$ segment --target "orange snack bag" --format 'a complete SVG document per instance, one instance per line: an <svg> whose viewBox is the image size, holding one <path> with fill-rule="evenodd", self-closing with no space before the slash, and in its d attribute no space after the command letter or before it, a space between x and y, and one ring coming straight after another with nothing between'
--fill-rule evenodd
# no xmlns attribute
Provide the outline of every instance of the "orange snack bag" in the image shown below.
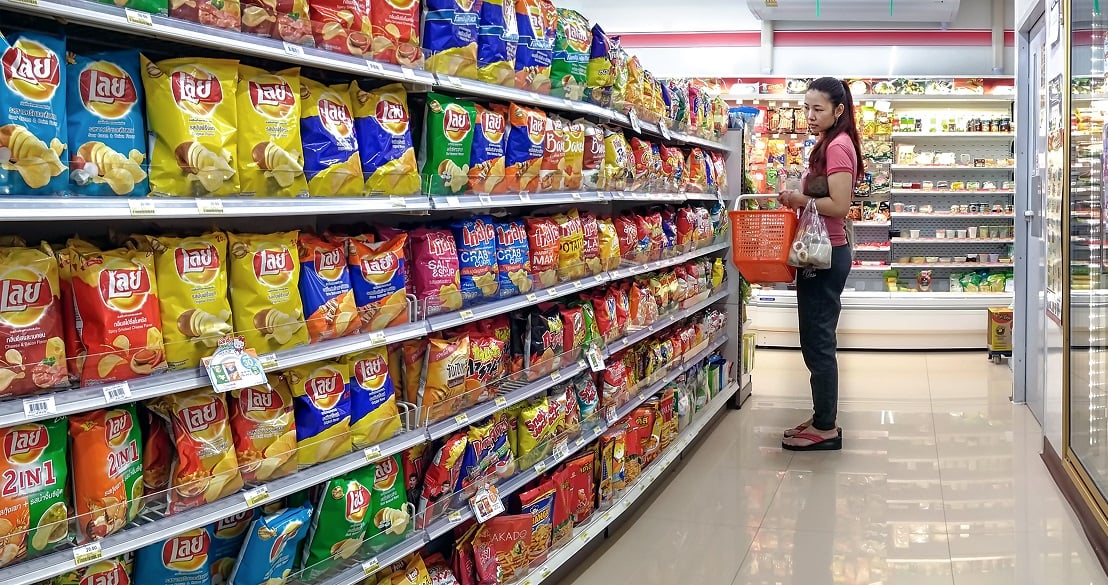
<svg viewBox="0 0 1108 585"><path fill-rule="evenodd" d="M258 386L232 391L230 395L230 423L235 445L236 458L241 466L242 479L249 482L273 480L293 473L297 470L296 451L296 435L293 402L293 398L286 385L272 377L269 386Z"/></svg>
<svg viewBox="0 0 1108 585"><path fill-rule="evenodd" d="M357 310L344 246L326 241L312 234L301 234L297 240L301 267L299 282L300 295L305 309L307 329L312 342L341 337L357 331L361 326L361 318Z"/></svg>
<svg viewBox="0 0 1108 585"><path fill-rule="evenodd" d="M72 447L73 485L79 544L103 538L120 530L142 511L144 494L141 441L136 412L133 403L108 410L98 410L69 417L69 431Z"/></svg>
<svg viewBox="0 0 1108 585"><path fill-rule="evenodd" d="M42 388L65 386L68 381L65 346L63 338L63 311L57 258L46 252L28 248L0 248L0 396L27 394Z"/></svg>

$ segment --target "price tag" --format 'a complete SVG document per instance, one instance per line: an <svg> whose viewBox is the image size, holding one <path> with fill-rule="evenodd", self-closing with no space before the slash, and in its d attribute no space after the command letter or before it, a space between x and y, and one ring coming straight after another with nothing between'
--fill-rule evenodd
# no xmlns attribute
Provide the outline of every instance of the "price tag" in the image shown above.
<svg viewBox="0 0 1108 585"><path fill-rule="evenodd" d="M548 467L546 461L542 460L537 463L534 467L535 471L540 474L544 473Z"/></svg>
<svg viewBox="0 0 1108 585"><path fill-rule="evenodd" d="M459 317L463 320L472 320L475 316L474 311L466 309L468 310L463 310L459 312Z"/></svg>
<svg viewBox="0 0 1108 585"><path fill-rule="evenodd" d="M530 302L536 302L538 298L536 294L534 293L528 293L530 294L526 295L526 299Z"/></svg>
<svg viewBox="0 0 1108 585"><path fill-rule="evenodd" d="M198 211L201 215L220 215L224 213L223 201L219 199L197 199L196 204Z"/></svg>
<svg viewBox="0 0 1108 585"><path fill-rule="evenodd" d="M385 67L381 63L371 60L367 59L366 64L368 70L371 74L380 75L385 74Z"/></svg>
<svg viewBox="0 0 1108 585"><path fill-rule="evenodd" d="M544 98L543 97L542 95L536 92L530 92L529 96L533 101L538 102L542 102Z"/></svg>
<svg viewBox="0 0 1108 585"><path fill-rule="evenodd" d="M406 67L401 67L401 72L404 78L409 80L414 81L418 79L418 77L413 69Z"/></svg>
<svg viewBox="0 0 1108 585"><path fill-rule="evenodd" d="M606 522L610 522L611 520L611 516L610 512L605 512L602 517L602 521Z"/></svg>
<svg viewBox="0 0 1108 585"><path fill-rule="evenodd" d="M55 399L53 395L24 399L23 404L24 412L27 417L38 416L42 416L57 413Z"/></svg>
<svg viewBox="0 0 1108 585"><path fill-rule="evenodd" d="M75 564L79 566L84 565L99 560L104 556L99 542L93 542L91 543L73 548L73 555Z"/></svg>
<svg viewBox="0 0 1108 585"><path fill-rule="evenodd" d="M529 193L525 191L521 191L518 195L521 202L525 202L526 203L531 202L531 197Z"/></svg>
<svg viewBox="0 0 1108 585"><path fill-rule="evenodd" d="M270 500L270 496L268 489L265 485L262 485L244 492L244 498L248 506L253 507Z"/></svg>
<svg viewBox="0 0 1108 585"><path fill-rule="evenodd" d="M245 339L241 336L226 336L219 339L219 344L212 356L203 358L202 363L216 392L223 392L268 384L263 367L254 350L245 347Z"/></svg>
<svg viewBox="0 0 1108 585"><path fill-rule="evenodd" d="M552 570L550 568L544 567L540 572L540 577L544 579L548 577L552 574Z"/></svg>
<svg viewBox="0 0 1108 585"><path fill-rule="evenodd" d="M406 208L408 205L407 198L400 196L391 196L390 199L392 206L395 207Z"/></svg>
<svg viewBox="0 0 1108 585"><path fill-rule="evenodd" d="M448 85L456 89L459 89L463 87L463 83L457 76L444 76L447 84Z"/></svg>
<svg viewBox="0 0 1108 585"><path fill-rule="evenodd" d="M583 542L587 542L589 538L589 533L586 531L582 531L578 536L579 539Z"/></svg>
<svg viewBox="0 0 1108 585"><path fill-rule="evenodd" d="M672 139L668 126L668 120L663 119L659 122L658 127L661 135L664 139L668 141Z"/></svg>
<svg viewBox="0 0 1108 585"><path fill-rule="evenodd" d="M642 130L638 115L634 108L629 108L627 112L631 128L637 133L641 134Z"/></svg>
<svg viewBox="0 0 1108 585"><path fill-rule="evenodd" d="M546 291L548 296L553 297L558 296L558 292L557 288L551 288Z"/></svg>
<svg viewBox="0 0 1108 585"><path fill-rule="evenodd" d="M463 513L459 510L454 510L449 513L447 517L448 521L454 524L462 522L463 518Z"/></svg>
<svg viewBox="0 0 1108 585"><path fill-rule="evenodd" d="M131 397L131 393L128 382L123 382L107 385L103 387L103 391L106 403L111 403L128 399Z"/></svg>
<svg viewBox="0 0 1108 585"><path fill-rule="evenodd" d="M550 373L550 379L555 382L557 382L561 377L561 373L557 371Z"/></svg>
<svg viewBox="0 0 1108 585"><path fill-rule="evenodd" d="M604 431L604 429L599 426L593 428L593 434L594 438L600 436Z"/></svg>
<svg viewBox="0 0 1108 585"><path fill-rule="evenodd" d="M258 360L262 367L267 370L272 370L278 368L279 362L275 353L268 353L258 356Z"/></svg>
<svg viewBox="0 0 1108 585"><path fill-rule="evenodd" d="M370 332L369 338L370 342L376 344L385 343L388 335L383 331Z"/></svg>
<svg viewBox="0 0 1108 585"><path fill-rule="evenodd" d="M575 447L579 448L583 447L587 442L587 440L583 437L578 437L575 442Z"/></svg>
<svg viewBox="0 0 1108 585"><path fill-rule="evenodd" d="M499 396L494 399L494 405L500 408L507 406L508 401L504 396Z"/></svg>
<svg viewBox="0 0 1108 585"><path fill-rule="evenodd" d="M567 108L571 109L576 108L577 104L578 103L573 100L568 98L563 98L563 105Z"/></svg>
<svg viewBox="0 0 1108 585"><path fill-rule="evenodd" d="M460 199L456 196L447 196L446 199L447 205L451 207L460 207L461 203L460 204Z"/></svg>
<svg viewBox="0 0 1108 585"><path fill-rule="evenodd" d="M583 286L581 282L579 281L573 281L572 286L576 289L581 289Z"/></svg>
<svg viewBox="0 0 1108 585"><path fill-rule="evenodd" d="M155 204L153 200L139 199L127 201L131 216L140 216L155 215Z"/></svg>
<svg viewBox="0 0 1108 585"><path fill-rule="evenodd" d="M559 441L554 445L553 454L555 459L564 459L570 455L570 451L568 443L568 439L564 439Z"/></svg>
<svg viewBox="0 0 1108 585"><path fill-rule="evenodd" d="M36 6L38 5L38 1L36 0L11 0L12 2L32 6Z"/></svg>
<svg viewBox="0 0 1108 585"><path fill-rule="evenodd" d="M305 54L304 49L301 45L296 44L287 42L283 42L283 47L285 54L292 57L304 57Z"/></svg>
<svg viewBox="0 0 1108 585"><path fill-rule="evenodd" d="M369 576L373 575L380 567L379 561L376 556L368 559L362 563L362 567L364 575Z"/></svg>
<svg viewBox="0 0 1108 585"><path fill-rule="evenodd" d="M154 25L150 14L146 12L125 8L126 19L129 23L137 25L151 27Z"/></svg>
<svg viewBox="0 0 1108 585"><path fill-rule="evenodd" d="M469 499L470 505L473 512L479 523L483 523L505 511L505 507L499 496L498 489L493 485L485 485L479 489L475 495Z"/></svg>
<svg viewBox="0 0 1108 585"><path fill-rule="evenodd" d="M370 447L366 448L364 452L365 457L368 463L373 463L382 458L382 452L380 446L375 445Z"/></svg>
<svg viewBox="0 0 1108 585"><path fill-rule="evenodd" d="M457 415L454 419L457 424L462 425L469 423L469 418L467 413L462 413Z"/></svg>
<svg viewBox="0 0 1108 585"><path fill-rule="evenodd" d="M479 194L478 196L480 203L484 206L492 206L492 197L487 194Z"/></svg>
<svg viewBox="0 0 1108 585"><path fill-rule="evenodd" d="M606 368L601 350L598 345L592 343L587 350L586 348L585 356L591 371L596 372L604 371Z"/></svg>
<svg viewBox="0 0 1108 585"><path fill-rule="evenodd" d="M609 406L605 408L605 418L609 424L609 425L614 424L619 420L618 416L618 412L614 406Z"/></svg>
<svg viewBox="0 0 1108 585"><path fill-rule="evenodd" d="M572 199L577 200L582 200L583 198L582 194L577 192L573 192L575 193L571 193L571 195Z"/></svg>

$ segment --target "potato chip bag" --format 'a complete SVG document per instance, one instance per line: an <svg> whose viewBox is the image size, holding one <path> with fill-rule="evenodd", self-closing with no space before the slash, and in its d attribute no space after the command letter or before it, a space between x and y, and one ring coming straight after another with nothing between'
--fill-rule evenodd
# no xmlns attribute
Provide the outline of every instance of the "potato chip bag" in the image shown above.
<svg viewBox="0 0 1108 585"><path fill-rule="evenodd" d="M633 159L634 168L632 180L629 188L633 191L639 191L652 186L652 180L654 169L654 157L652 147L650 143L637 137L632 137L630 141L631 151Z"/></svg>
<svg viewBox="0 0 1108 585"><path fill-rule="evenodd" d="M66 101L67 71L65 60L65 39L32 31L0 38L0 59L3 63L2 74L4 83L0 84L0 156L0 195L63 195L68 183L66 144L67 134Z"/></svg>
<svg viewBox="0 0 1108 585"><path fill-rule="evenodd" d="M595 214L588 212L581 212L580 216L581 230L583 238L583 244L581 252L582 261L588 274L597 275L605 270L601 256L600 223Z"/></svg>
<svg viewBox="0 0 1108 585"><path fill-rule="evenodd" d="M291 0L277 4L271 4L263 0L242 0L242 32L256 34L284 41L291 44L311 47L315 46L310 17L308 0Z"/></svg>
<svg viewBox="0 0 1108 585"><path fill-rule="evenodd" d="M626 431L622 425L616 425L613 429L604 434L601 438L600 447L600 481L598 490L601 509L610 506L613 501L620 496L626 484L625 466L626 444Z"/></svg>
<svg viewBox="0 0 1108 585"><path fill-rule="evenodd" d="M556 222L548 218L527 218L531 265L532 281L536 288L548 288L556 285L558 281L558 269L560 262L561 230Z"/></svg>
<svg viewBox="0 0 1108 585"><path fill-rule="evenodd" d="M141 433L144 441L142 450L143 454L143 479L145 499L149 502L156 499L169 488L175 449L171 435L165 420L147 408L143 407L138 410Z"/></svg>
<svg viewBox="0 0 1108 585"><path fill-rule="evenodd" d="M425 69L431 72L474 79L478 79L477 62L481 3L470 0L424 0L424 13L422 43L426 54Z"/></svg>
<svg viewBox="0 0 1108 585"><path fill-rule="evenodd" d="M343 356L340 361L347 363L351 373L348 383L350 392L352 441L355 446L362 447L377 444L396 435L401 429L401 425L394 387L394 380L390 374L388 366L388 348L381 346L355 354Z"/></svg>
<svg viewBox="0 0 1108 585"><path fill-rule="evenodd" d="M563 366L569 366L582 357L581 352L585 344L587 334L582 308L569 306L561 308L560 312L563 325L563 351L562 362Z"/></svg>
<svg viewBox="0 0 1108 585"><path fill-rule="evenodd" d="M65 316L63 309L57 259L46 251L14 247L0 249L0 348L0 396L24 395L46 388L65 387L68 382L68 377L63 325Z"/></svg>
<svg viewBox="0 0 1108 585"><path fill-rule="evenodd" d="M716 187L720 193L728 193L728 182L726 161L721 152L712 151L708 153L716 179Z"/></svg>
<svg viewBox="0 0 1108 585"><path fill-rule="evenodd" d="M479 403L493 398L499 391L507 372L507 342L499 339L492 335L483 334L474 332L470 334L470 349L469 362L466 380L466 402Z"/></svg>
<svg viewBox="0 0 1108 585"><path fill-rule="evenodd" d="M480 20L477 38L477 79L490 84L512 87L514 83L516 54L519 41L516 13L515 0L483 0L480 4Z"/></svg>
<svg viewBox="0 0 1108 585"><path fill-rule="evenodd" d="M444 585L433 578L431 568L424 560L419 553L410 556L402 570L398 571L391 576L391 581L390 585ZM453 573L448 573L450 579L453 579Z"/></svg>
<svg viewBox="0 0 1108 585"><path fill-rule="evenodd" d="M171 483L173 489L169 493L168 514L174 514L214 501L238 491L244 485L239 471L226 403L223 395L216 393L210 387L189 391L156 398L148 403L149 408L171 423L176 447L176 456Z"/></svg>
<svg viewBox="0 0 1108 585"><path fill-rule="evenodd" d="M679 148L662 144L660 147L661 171L665 182L665 189L677 192L684 189L684 156Z"/></svg>
<svg viewBox="0 0 1108 585"><path fill-rule="evenodd" d="M370 91L362 91L355 81L350 86L351 102L354 109L354 123L362 169L368 193L372 195L418 195L420 188L420 178L413 146L406 90L402 84L392 84Z"/></svg>
<svg viewBox="0 0 1108 585"><path fill-rule="evenodd" d="M493 299L497 298L499 287L496 254L497 235L494 221L491 216L476 216L471 218L456 220L450 224L454 239L457 244L460 269L460 288L464 305L475 301Z"/></svg>
<svg viewBox="0 0 1108 585"><path fill-rule="evenodd" d="M591 30L591 41L586 83L588 89L590 101L607 106L611 106L611 88L615 80L615 73L612 61L612 40L598 24L594 24Z"/></svg>
<svg viewBox="0 0 1108 585"><path fill-rule="evenodd" d="M551 69L556 32L557 13L552 3L547 0L515 0L515 6L518 34L518 44L515 63L515 88L549 94L551 89Z"/></svg>
<svg viewBox="0 0 1108 585"><path fill-rule="evenodd" d="M359 238L352 238L347 241L348 259L356 306L360 316L362 332L374 331L409 322L409 315L405 276L405 253L407 234L400 234L389 240L372 243Z"/></svg>
<svg viewBox="0 0 1108 585"><path fill-rule="evenodd" d="M555 499L556 486L553 480L547 480L536 487L519 495L521 513L532 515L531 542L527 554L529 563L543 562L550 547L553 530L552 515Z"/></svg>
<svg viewBox="0 0 1108 585"><path fill-rule="evenodd" d="M77 311L83 325L82 340L89 353L84 362L81 379L83 385L132 379L166 369L165 356L161 329L161 315L158 304L158 290L155 278L153 253L136 250L119 249L110 251L81 254L73 282Z"/></svg>
<svg viewBox="0 0 1108 585"><path fill-rule="evenodd" d="M78 542L82 544L103 538L118 531L135 518L143 510L142 457L142 444L134 404L126 404L114 409L94 411L69 417L69 431L73 456L73 485L78 534Z"/></svg>
<svg viewBox="0 0 1108 585"><path fill-rule="evenodd" d="M358 56L366 56L370 54L371 48L372 28L370 18L370 5L367 1L344 0L310 0L311 27L316 46L322 49L334 52Z"/></svg>
<svg viewBox="0 0 1108 585"><path fill-rule="evenodd" d="M560 426L557 420L556 408L552 408L548 398L544 396L530 402L521 410L517 424L518 460L518 465L521 470L529 469L542 460L549 456L552 452L555 429Z"/></svg>
<svg viewBox="0 0 1108 585"><path fill-rule="evenodd" d="M352 437L350 431L351 410L350 393L348 386L349 365L326 362L318 362L288 369L282 374L282 378L289 387L294 398L299 467L306 467L328 461L352 451Z"/></svg>
<svg viewBox="0 0 1108 585"><path fill-rule="evenodd" d="M303 308L298 287L301 269L297 247L298 231L270 234L230 234L230 275L232 315L236 333L245 337L247 346L261 354L307 344L309 339L303 316Z"/></svg>
<svg viewBox="0 0 1108 585"><path fill-rule="evenodd" d="M481 583L511 583L526 572L531 545L533 517L530 513L519 515L500 515L480 525L474 537L473 544L477 575Z"/></svg>
<svg viewBox="0 0 1108 585"><path fill-rule="evenodd" d="M693 148L690 152L687 158L685 168L686 174L685 187L687 192L694 193L706 193L708 188L705 158L704 152L699 148Z"/></svg>
<svg viewBox="0 0 1108 585"><path fill-rule="evenodd" d="M421 6L419 0L369 0L369 9L372 28L372 59L404 66L423 66L423 57L420 41L420 30Z"/></svg>
<svg viewBox="0 0 1108 585"><path fill-rule="evenodd" d="M603 128L587 121L578 121L584 126L584 141L581 168L581 189L588 190L602 190L608 188L603 173L603 167L606 151L606 147Z"/></svg>
<svg viewBox="0 0 1108 585"><path fill-rule="evenodd" d="M169 368L173 370L195 368L200 364L202 358L211 354L218 344L218 338L232 333L230 302L228 296L228 236L220 231L196 237L155 237L150 239L154 252L154 264L158 282L160 313L168 317L164 323L165 352Z"/></svg>
<svg viewBox="0 0 1108 585"><path fill-rule="evenodd" d="M77 195L146 195L149 190L146 160L146 136L144 95L137 89L140 78L140 59L138 51L119 51L86 56L70 55L67 70L68 83L67 100L70 188Z"/></svg>
<svg viewBox="0 0 1108 585"><path fill-rule="evenodd" d="M76 271L80 261L80 256L77 250L69 244L60 249L53 250L45 243L42 249L48 253L52 252L58 263L59 283L61 306L63 318L63 336L64 348L67 359L67 370L70 383L75 385L79 383L87 353L80 332L77 327L77 309L73 286Z"/></svg>
<svg viewBox="0 0 1108 585"><path fill-rule="evenodd" d="M148 128L155 138L150 160L150 188L154 192L172 196L231 196L240 193L237 134L238 129L237 98L238 62L233 60L184 58L160 61L156 64L141 56L142 72L147 106Z"/></svg>
<svg viewBox="0 0 1108 585"><path fill-rule="evenodd" d="M411 252L413 257L412 274L415 295L424 308L428 316L448 311L462 309L463 301L460 289L460 267L455 239L449 230L419 228L410 232Z"/></svg>
<svg viewBox="0 0 1108 585"><path fill-rule="evenodd" d="M209 526L211 533L211 544L209 555L211 570L211 576L213 583L228 583L232 571L237 557L253 522L260 512L260 508L254 508L236 514L220 520Z"/></svg>
<svg viewBox="0 0 1108 585"><path fill-rule="evenodd" d="M86 566L60 574L47 581L40 582L39 585L78 585L94 583L111 583L121 585L131 585L136 583L131 577L134 561L134 551L117 557L102 559Z"/></svg>
<svg viewBox="0 0 1108 585"><path fill-rule="evenodd" d="M5 478L5 489L0 492L0 524L6 529L4 554L0 559L0 567L16 561L41 555L58 547L68 540L69 528L66 492L69 479L66 454L67 449L66 418L59 417L0 429L0 439L3 449L0 453L0 475Z"/></svg>
<svg viewBox="0 0 1108 585"><path fill-rule="evenodd" d="M418 405L422 408L421 417L426 422L433 422L455 413L464 401L466 389L466 380L469 366L470 344L468 335L462 334L448 339L430 339L425 357L424 373L420 381Z"/></svg>
<svg viewBox="0 0 1108 585"><path fill-rule="evenodd" d="M596 319L597 328L603 340L608 343L613 342L621 336L617 326L616 299L610 288L602 292L598 292L592 296L591 301Z"/></svg>
<svg viewBox="0 0 1108 585"><path fill-rule="evenodd" d="M239 0L197 0L193 2L180 2L172 0L169 7L169 15L172 17L226 30L239 31L242 25L241 5Z"/></svg>
<svg viewBox="0 0 1108 585"><path fill-rule="evenodd" d="M212 536L210 527L202 527L187 531L165 540L144 547L138 550L135 556L134 582L153 585L210 585L212 578L211 556Z"/></svg>
<svg viewBox="0 0 1108 585"><path fill-rule="evenodd" d="M424 139L421 145L422 175L428 193L435 195L446 195L459 193L465 189L469 182L469 172L477 111L474 103L430 92L427 96L427 108L424 127Z"/></svg>
<svg viewBox="0 0 1108 585"><path fill-rule="evenodd" d="M427 338L420 338L403 342L401 345L402 349L403 367L404 374L403 379L403 401L413 404L419 404L419 390L425 364L426 352L429 345Z"/></svg>
<svg viewBox="0 0 1108 585"><path fill-rule="evenodd" d="M621 256L627 260L638 263L646 262L646 246L648 242L640 242L638 225L633 214L624 213L618 216L613 220L617 234Z"/></svg>
<svg viewBox="0 0 1108 585"><path fill-rule="evenodd" d="M528 293L533 289L527 225L523 219L511 219L495 224L497 236L496 245L496 259L498 271L499 287L499 296L503 298Z"/></svg>
<svg viewBox="0 0 1108 585"><path fill-rule="evenodd" d="M587 269L582 257L584 245L584 234L578 211L574 208L563 214L555 215L552 219L559 227L559 249L557 275L559 281L564 282L580 279L586 277Z"/></svg>
<svg viewBox="0 0 1108 585"><path fill-rule="evenodd" d="M423 486L417 510L417 528L422 528L446 511L460 476L462 463L467 444L467 433L459 432L446 439L431 460L423 479Z"/></svg>
<svg viewBox="0 0 1108 585"><path fill-rule="evenodd" d="M293 400L287 386L271 375L269 386L256 386L229 392L230 423L235 445L236 456L244 482L268 481L289 475L297 470L296 449L296 435Z"/></svg>
<svg viewBox="0 0 1108 585"><path fill-rule="evenodd" d="M563 188L570 192L582 189L582 178L585 144L585 125L581 122L572 122L564 121L565 154L560 165L559 171L563 180Z"/></svg>
<svg viewBox="0 0 1108 585"><path fill-rule="evenodd" d="M306 503L301 506L287 509L256 519L251 526L246 539L240 551L228 583L237 584L269 584L283 583L290 575L302 542L307 536L313 510L310 504Z"/></svg>
<svg viewBox="0 0 1108 585"><path fill-rule="evenodd" d="M575 100L583 100L587 81L592 41L588 20L579 13L570 9L557 8L557 31L553 55L551 73L552 87L551 94Z"/></svg>
<svg viewBox="0 0 1108 585"><path fill-rule="evenodd" d="M605 157L603 165L603 173L608 189L627 190L633 185L634 173L634 159L629 144L621 131L605 127Z"/></svg>
<svg viewBox="0 0 1108 585"><path fill-rule="evenodd" d="M565 190L564 163L567 145L566 122L558 116L547 116L543 144L543 154L540 166L539 191L552 192Z"/></svg>
<svg viewBox="0 0 1108 585"><path fill-rule="evenodd" d="M273 73L240 64L237 97L239 172L241 187L244 194L252 194L261 197L295 197L308 195L308 186L304 174L304 162L300 139L301 95L299 68L293 68Z"/></svg>
<svg viewBox="0 0 1108 585"><path fill-rule="evenodd" d="M408 500L401 456L397 454L385 458L359 471L363 482L368 482L371 495L370 514L368 524L367 536L369 551L379 552L396 545L408 535L413 524L414 507Z"/></svg>
<svg viewBox="0 0 1108 585"><path fill-rule="evenodd" d="M308 191L313 196L356 196L364 193L365 185L362 175L361 161L348 88L341 86L329 86L301 77L301 133L304 151L304 167L308 181Z"/></svg>
<svg viewBox="0 0 1108 585"><path fill-rule="evenodd" d="M532 311L529 315L530 342L525 366L529 380L535 380L541 377L548 375L559 367L559 359L563 352L564 327L557 304L547 308Z"/></svg>
<svg viewBox="0 0 1108 585"><path fill-rule="evenodd" d="M354 477L337 477L320 486L318 500L313 512L312 519L302 556L301 565L306 579L316 579L334 566L338 560L350 558L358 552L367 533L371 498L368 486Z"/></svg>
<svg viewBox="0 0 1108 585"><path fill-rule="evenodd" d="M513 103L508 108L508 119L509 126L505 159L506 171L506 180L509 192L537 192L541 189L540 178L543 157L545 152L547 117L543 111L522 106Z"/></svg>
<svg viewBox="0 0 1108 585"><path fill-rule="evenodd" d="M476 109L476 126L470 160L469 179L469 190L482 194L501 194L507 192L508 185L505 181L505 173L506 119L502 109L491 109L477 104Z"/></svg>
<svg viewBox="0 0 1108 585"><path fill-rule="evenodd" d="M305 308L307 330L312 343L352 334L361 328L361 319L356 303L344 247L340 244L333 244L311 234L300 234L297 241L300 262L299 293Z"/></svg>
<svg viewBox="0 0 1108 585"><path fill-rule="evenodd" d="M501 411L482 422L471 426L467 432L467 444L457 485L455 499L460 502L466 501L476 493L479 487L486 483L496 483L513 475L516 471L514 454L509 441L509 417Z"/></svg>

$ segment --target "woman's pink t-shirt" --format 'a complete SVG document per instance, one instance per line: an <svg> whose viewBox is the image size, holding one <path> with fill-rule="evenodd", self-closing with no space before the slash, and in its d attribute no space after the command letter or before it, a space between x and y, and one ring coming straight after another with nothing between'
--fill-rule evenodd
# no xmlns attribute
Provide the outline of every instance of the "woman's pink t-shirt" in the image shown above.
<svg viewBox="0 0 1108 585"><path fill-rule="evenodd" d="M826 175L829 176L835 173L844 172L850 173L852 178L852 186L857 180L857 155L852 141L849 135L845 133L841 133L829 143L826 152ZM848 243L845 227L845 219L823 216L832 246L842 246Z"/></svg>

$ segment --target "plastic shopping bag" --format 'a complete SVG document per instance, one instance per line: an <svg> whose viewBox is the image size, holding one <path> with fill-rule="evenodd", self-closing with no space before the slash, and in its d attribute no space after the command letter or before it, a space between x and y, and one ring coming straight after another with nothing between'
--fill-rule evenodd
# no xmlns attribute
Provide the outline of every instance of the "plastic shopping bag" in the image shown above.
<svg viewBox="0 0 1108 585"><path fill-rule="evenodd" d="M831 265L832 251L829 235L823 219L818 212L813 198L808 203L801 215L796 235L790 249L788 264L795 267L813 269L829 269Z"/></svg>

